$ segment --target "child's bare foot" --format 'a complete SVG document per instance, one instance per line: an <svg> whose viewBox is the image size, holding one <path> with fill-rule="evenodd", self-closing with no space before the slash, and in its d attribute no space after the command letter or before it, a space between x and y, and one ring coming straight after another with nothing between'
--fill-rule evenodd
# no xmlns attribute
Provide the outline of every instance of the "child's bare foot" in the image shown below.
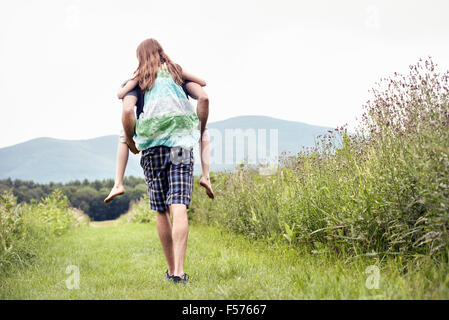
<svg viewBox="0 0 449 320"><path fill-rule="evenodd" d="M125 191L123 186L121 185L119 186L114 186L111 190L110 194L104 199L104 203L107 203L111 201L117 196L124 194Z"/></svg>
<svg viewBox="0 0 449 320"><path fill-rule="evenodd" d="M203 187L205 188L206 192L209 197L209 198L214 199L214 193L211 186L209 177L202 176L199 181L199 184Z"/></svg>

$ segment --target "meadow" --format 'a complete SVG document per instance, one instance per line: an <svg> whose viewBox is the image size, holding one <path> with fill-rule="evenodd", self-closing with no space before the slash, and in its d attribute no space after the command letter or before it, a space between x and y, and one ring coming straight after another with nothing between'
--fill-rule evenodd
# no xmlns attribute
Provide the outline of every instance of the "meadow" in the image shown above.
<svg viewBox="0 0 449 320"><path fill-rule="evenodd" d="M241 168L229 174L216 174L212 177L217 196L213 202L207 199L199 192L194 194L191 212L192 220L221 225L227 229L250 237L280 241L284 240L296 247L308 247L312 250L327 250L344 255L356 256L361 255L396 256L409 260L430 257L439 262L448 262L449 228L449 73L439 73L430 59L411 66L409 75L395 75L391 78L383 79L372 92L373 99L367 102L358 131L349 135L345 127L340 127L317 139L316 146L302 151L296 155L282 157L278 170L269 175L261 175L259 168L252 168L242 164Z"/></svg>
<svg viewBox="0 0 449 320"><path fill-rule="evenodd" d="M356 132L349 133L345 127L340 127L317 139L316 146L292 156L284 155L276 169L269 171L243 164L231 173L212 173L211 178L216 195L216 200L210 200L196 182L189 211L190 229L186 268L191 277L190 285L178 287L164 280L165 263L155 227L155 213L149 210L147 199L134 202L127 213L116 220L104 223L89 222L88 217L78 210L71 209L63 193L56 191L38 203L18 204L13 194L5 192L0 199L0 271L0 299L384 299L449 299L449 72L440 73L430 58L411 67L408 75L395 75L378 83L365 107L365 113ZM77 266L80 277L79 289L67 288L67 266Z"/></svg>

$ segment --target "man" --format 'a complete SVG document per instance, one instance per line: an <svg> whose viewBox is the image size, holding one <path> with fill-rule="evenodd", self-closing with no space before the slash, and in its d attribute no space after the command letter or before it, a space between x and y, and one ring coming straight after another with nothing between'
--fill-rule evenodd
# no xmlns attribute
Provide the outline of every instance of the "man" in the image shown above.
<svg viewBox="0 0 449 320"><path fill-rule="evenodd" d="M187 282L188 278L184 271L184 263L186 251L188 234L188 220L185 204L174 203L169 206L169 210L163 209L157 210L157 229L168 266L166 273L166 278L175 282ZM144 95L138 85L134 89L127 93L123 100L122 122L125 135L126 141L130 150L135 154L139 153L133 140L135 131L136 118L143 112L144 99ZM209 104L209 99L201 86L193 82L188 82L182 85L187 97L189 95L198 100L197 113L201 124L207 123ZM148 162L147 156L143 155L141 161L146 178L147 186L157 180L149 174L145 167ZM201 142L201 150L203 151L209 148L210 142L205 134ZM209 165L209 152L201 152L201 156L202 164ZM173 226L170 221L170 212L172 213L173 219ZM134 112L134 106L136 106L136 115ZM193 167L193 160L191 164Z"/></svg>

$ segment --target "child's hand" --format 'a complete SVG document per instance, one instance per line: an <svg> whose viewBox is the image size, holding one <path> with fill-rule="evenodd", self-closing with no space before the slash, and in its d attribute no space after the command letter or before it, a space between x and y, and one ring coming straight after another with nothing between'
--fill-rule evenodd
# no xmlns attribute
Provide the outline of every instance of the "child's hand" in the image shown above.
<svg viewBox="0 0 449 320"><path fill-rule="evenodd" d="M122 88L118 91L117 96L118 99L123 99L126 93L127 92L123 92Z"/></svg>

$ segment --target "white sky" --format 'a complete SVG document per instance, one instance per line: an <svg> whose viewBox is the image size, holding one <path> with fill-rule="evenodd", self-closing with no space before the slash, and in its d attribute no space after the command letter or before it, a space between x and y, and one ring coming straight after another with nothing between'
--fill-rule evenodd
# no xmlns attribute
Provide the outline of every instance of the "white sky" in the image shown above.
<svg viewBox="0 0 449 320"><path fill-rule="evenodd" d="M142 40L151 37L158 39L170 57L186 69L206 79L211 105L210 122L241 115L262 115L332 127L348 123L353 126L363 104L369 97L368 91L379 79L396 71L403 72L421 57L431 55L444 71L449 69L449 1L398 1L347 1L228 0L182 1L126 1L43 0L37 1L1 1L0 6L0 148L41 136L69 139L81 139L119 133L121 105L115 96L119 84L129 76L136 67L135 49Z"/></svg>

